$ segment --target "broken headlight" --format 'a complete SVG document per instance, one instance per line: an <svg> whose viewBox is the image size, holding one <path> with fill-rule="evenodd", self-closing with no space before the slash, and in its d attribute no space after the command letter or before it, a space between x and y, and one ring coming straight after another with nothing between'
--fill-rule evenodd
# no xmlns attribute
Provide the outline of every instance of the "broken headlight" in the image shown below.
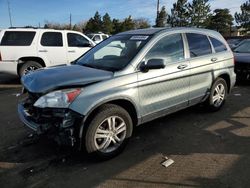
<svg viewBox="0 0 250 188"><path fill-rule="evenodd" d="M60 90L49 93L39 98L34 104L35 107L44 108L68 108L68 107L81 92L81 89L70 89L68 90Z"/></svg>

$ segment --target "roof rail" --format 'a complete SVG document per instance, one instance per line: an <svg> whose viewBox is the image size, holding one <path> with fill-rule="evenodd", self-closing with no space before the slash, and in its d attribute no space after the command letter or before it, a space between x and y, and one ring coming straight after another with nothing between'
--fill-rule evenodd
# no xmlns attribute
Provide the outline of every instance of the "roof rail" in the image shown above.
<svg viewBox="0 0 250 188"><path fill-rule="evenodd" d="M39 27L26 26L24 27L9 27L9 29L23 29L21 28L26 29L30 29L28 28L33 29L39 29Z"/></svg>

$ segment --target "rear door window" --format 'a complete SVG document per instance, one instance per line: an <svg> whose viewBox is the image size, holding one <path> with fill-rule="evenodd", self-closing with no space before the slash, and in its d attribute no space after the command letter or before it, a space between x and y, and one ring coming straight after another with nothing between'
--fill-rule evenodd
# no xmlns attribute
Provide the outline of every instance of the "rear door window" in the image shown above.
<svg viewBox="0 0 250 188"><path fill-rule="evenodd" d="M89 45L89 41L85 38L82 36L78 34L73 33L69 33L67 34L68 46L71 47L88 47Z"/></svg>
<svg viewBox="0 0 250 188"><path fill-rule="evenodd" d="M213 53L212 52L212 51L210 43L207 36L205 35L193 33L188 33L186 34L189 46L190 56L191 57L196 57L205 55Z"/></svg>
<svg viewBox="0 0 250 188"><path fill-rule="evenodd" d="M36 33L37 32L29 31L6 31L2 39L1 44L3 46L30 46L33 40Z"/></svg>
<svg viewBox="0 0 250 188"><path fill-rule="evenodd" d="M211 42L212 42L212 44L215 50L215 52L218 52L227 51L227 47L220 41L212 37L209 37Z"/></svg>
<svg viewBox="0 0 250 188"><path fill-rule="evenodd" d="M62 33L60 32L44 32L41 39L41 44L42 46L57 47L62 47L63 45Z"/></svg>

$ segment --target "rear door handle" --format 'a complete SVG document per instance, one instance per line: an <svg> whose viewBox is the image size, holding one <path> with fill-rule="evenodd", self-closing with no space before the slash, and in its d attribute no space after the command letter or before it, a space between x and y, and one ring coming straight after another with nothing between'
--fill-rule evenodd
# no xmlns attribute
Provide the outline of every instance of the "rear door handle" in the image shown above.
<svg viewBox="0 0 250 188"><path fill-rule="evenodd" d="M49 52L46 50L39 50L39 52Z"/></svg>
<svg viewBox="0 0 250 188"><path fill-rule="evenodd" d="M75 50L70 50L67 52L71 53L75 53Z"/></svg>
<svg viewBox="0 0 250 188"><path fill-rule="evenodd" d="M177 67L177 68L182 70L186 68L188 65L184 64L182 64Z"/></svg>
<svg viewBox="0 0 250 188"><path fill-rule="evenodd" d="M216 62L217 60L217 58L211 58L212 63L213 62Z"/></svg>

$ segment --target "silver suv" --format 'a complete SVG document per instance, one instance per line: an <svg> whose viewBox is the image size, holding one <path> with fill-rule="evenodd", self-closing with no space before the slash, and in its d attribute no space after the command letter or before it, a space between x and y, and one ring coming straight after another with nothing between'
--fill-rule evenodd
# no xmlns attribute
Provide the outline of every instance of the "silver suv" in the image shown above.
<svg viewBox="0 0 250 188"><path fill-rule="evenodd" d="M39 134L45 134L52 135L58 143L85 148L87 152L106 159L114 156L123 150L133 131L133 127L199 103L204 103L210 110L215 111L222 107L229 92L235 84L234 57L228 45L222 36L215 31L190 28L155 28L124 32L111 37L90 50L71 65L40 69L21 78L24 91L18 106L19 117L25 124Z"/></svg>

